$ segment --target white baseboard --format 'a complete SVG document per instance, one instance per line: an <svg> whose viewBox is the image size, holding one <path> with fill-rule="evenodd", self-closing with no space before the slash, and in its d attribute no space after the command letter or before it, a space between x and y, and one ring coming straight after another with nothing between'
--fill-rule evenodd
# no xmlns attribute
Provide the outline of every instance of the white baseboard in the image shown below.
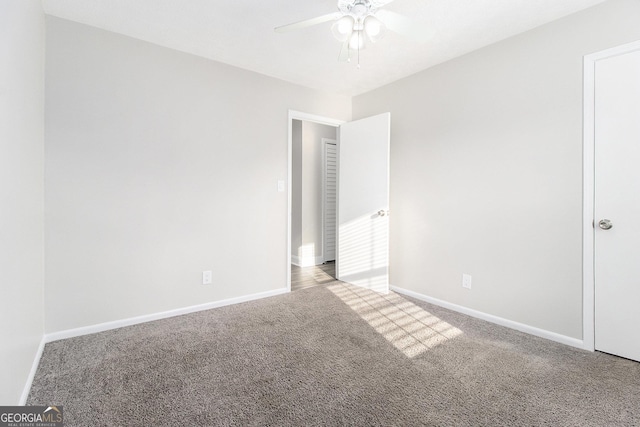
<svg viewBox="0 0 640 427"><path fill-rule="evenodd" d="M323 256L309 257L301 257L293 255L291 257L291 263L299 267L307 267L312 266L319 265L323 264L324 260Z"/></svg>
<svg viewBox="0 0 640 427"><path fill-rule="evenodd" d="M32 364L32 366L23 390L19 403L20 406L25 406L31 387L45 347L45 337L43 336L41 340Z"/></svg>
<svg viewBox="0 0 640 427"><path fill-rule="evenodd" d="M50 333L45 335L44 342L50 342L110 330L133 325L172 317L211 309L240 303L264 298L289 293L288 289L285 288L238 297L197 305L157 313L103 323L77 328Z"/></svg>
<svg viewBox="0 0 640 427"><path fill-rule="evenodd" d="M427 296L407 289L396 287L391 287L392 291L411 297L454 311L473 317L539 337L581 349L589 350L585 345L583 340L570 337L517 322L475 310L462 306Z"/></svg>

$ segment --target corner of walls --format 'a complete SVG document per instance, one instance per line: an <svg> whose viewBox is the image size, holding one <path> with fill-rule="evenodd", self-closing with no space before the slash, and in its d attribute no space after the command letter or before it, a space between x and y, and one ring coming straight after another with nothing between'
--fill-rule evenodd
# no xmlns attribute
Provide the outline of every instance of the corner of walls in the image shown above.
<svg viewBox="0 0 640 427"><path fill-rule="evenodd" d="M46 336L43 334L34 356L32 364L24 385L18 404L21 405L26 405L33 381L37 372L38 367L42 356L44 351L45 345L47 341Z"/></svg>

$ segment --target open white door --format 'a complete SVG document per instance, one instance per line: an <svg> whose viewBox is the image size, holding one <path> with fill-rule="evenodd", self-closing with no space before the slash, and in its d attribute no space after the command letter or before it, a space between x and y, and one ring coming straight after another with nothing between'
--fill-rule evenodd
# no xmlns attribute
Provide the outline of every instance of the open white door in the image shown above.
<svg viewBox="0 0 640 427"><path fill-rule="evenodd" d="M595 74L595 281L595 348L601 351L640 361L640 342L638 328L640 324L640 265L637 254L640 241L640 197L637 192L640 179L640 81L640 45L630 52L602 59L596 63Z"/></svg>
<svg viewBox="0 0 640 427"><path fill-rule="evenodd" d="M389 291L388 266L389 225L388 220L389 197L390 112L340 125L338 149L339 153L337 259L336 272L338 280L384 293Z"/></svg>

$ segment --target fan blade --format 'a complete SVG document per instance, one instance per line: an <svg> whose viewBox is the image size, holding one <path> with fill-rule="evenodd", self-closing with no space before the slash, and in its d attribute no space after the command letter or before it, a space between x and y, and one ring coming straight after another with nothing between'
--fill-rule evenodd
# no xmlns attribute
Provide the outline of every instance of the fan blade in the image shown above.
<svg viewBox="0 0 640 427"><path fill-rule="evenodd" d="M342 45L340 53L338 59L338 61L343 62L347 61L349 58L349 39L347 39Z"/></svg>
<svg viewBox="0 0 640 427"><path fill-rule="evenodd" d="M394 12L386 10L380 10L376 12L376 16L382 21L389 30L417 41L427 41L431 35L431 31L426 27L421 27L409 18Z"/></svg>
<svg viewBox="0 0 640 427"><path fill-rule="evenodd" d="M290 24L274 28L276 32L281 33L300 29L320 24L326 22L338 19L343 15L337 11L333 13L324 15Z"/></svg>

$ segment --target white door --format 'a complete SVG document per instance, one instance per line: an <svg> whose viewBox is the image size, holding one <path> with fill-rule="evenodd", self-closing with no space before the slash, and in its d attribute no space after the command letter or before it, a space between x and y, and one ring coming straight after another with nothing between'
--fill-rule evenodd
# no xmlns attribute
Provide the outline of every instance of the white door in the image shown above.
<svg viewBox="0 0 640 427"><path fill-rule="evenodd" d="M389 178L390 112L341 125L339 130L338 157L339 170L338 183L338 225L336 274L339 280L381 292L388 292L389 287L388 274L388 238Z"/></svg>
<svg viewBox="0 0 640 427"><path fill-rule="evenodd" d="M323 257L325 262L336 260L337 204L337 151L336 140L323 139L323 157L324 161L323 186Z"/></svg>
<svg viewBox="0 0 640 427"><path fill-rule="evenodd" d="M640 361L640 50L599 60L595 67L595 256L595 348L601 351Z"/></svg>

